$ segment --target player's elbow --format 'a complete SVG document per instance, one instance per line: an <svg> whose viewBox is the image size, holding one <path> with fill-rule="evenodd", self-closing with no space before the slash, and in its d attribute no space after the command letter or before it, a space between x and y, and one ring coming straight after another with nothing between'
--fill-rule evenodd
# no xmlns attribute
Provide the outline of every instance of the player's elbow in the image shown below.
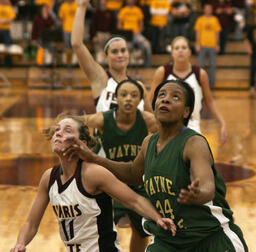
<svg viewBox="0 0 256 252"><path fill-rule="evenodd" d="M74 38L72 36L71 41L71 45L73 50L75 50L75 51L80 49L83 45L82 41L78 41Z"/></svg>

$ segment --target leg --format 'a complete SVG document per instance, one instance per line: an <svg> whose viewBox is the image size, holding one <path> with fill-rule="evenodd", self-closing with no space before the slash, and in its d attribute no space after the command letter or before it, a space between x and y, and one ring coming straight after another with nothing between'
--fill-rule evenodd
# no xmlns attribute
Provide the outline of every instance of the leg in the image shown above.
<svg viewBox="0 0 256 252"><path fill-rule="evenodd" d="M3 30L3 31L2 35L3 34L4 43L8 49L9 46L11 46L12 42L10 31L11 30ZM6 52L5 61L5 65L9 67L13 66L12 65L12 60L10 55L8 51Z"/></svg>
<svg viewBox="0 0 256 252"><path fill-rule="evenodd" d="M198 244L196 246L193 250L195 252L206 252L204 251L211 252L221 251L236 252L248 252L248 249L243 237L243 235L239 227L232 223L228 223L224 225L223 225L221 229L215 233L204 239Z"/></svg>
<svg viewBox="0 0 256 252"><path fill-rule="evenodd" d="M232 28L227 27L229 28L225 28L221 31L220 36L220 54L225 54L225 50L228 37L229 33L230 35L231 29Z"/></svg>
<svg viewBox="0 0 256 252"><path fill-rule="evenodd" d="M160 33L160 31L159 27L155 26L152 26L151 33L152 40L151 41L152 52L155 53L159 52L158 51L158 43L159 45L158 41Z"/></svg>
<svg viewBox="0 0 256 252"><path fill-rule="evenodd" d="M203 68L205 63L206 49L207 48L201 47L200 50L198 57L198 64L200 68Z"/></svg>
<svg viewBox="0 0 256 252"><path fill-rule="evenodd" d="M172 41L175 37L179 36L179 24L177 23L172 23L172 37L171 35L172 39Z"/></svg>
<svg viewBox="0 0 256 252"><path fill-rule="evenodd" d="M251 88L254 87L255 72L256 62L256 57L255 55L251 55L250 62L250 86Z"/></svg>
<svg viewBox="0 0 256 252"><path fill-rule="evenodd" d="M216 66L216 52L215 48L210 48L208 52L209 52L209 61L208 59L209 65L209 83L212 89L212 86L213 88L215 82Z"/></svg>
<svg viewBox="0 0 256 252"><path fill-rule="evenodd" d="M131 224L132 234L130 242L130 252L144 252L148 244L148 237L141 237L139 233L137 231L135 227Z"/></svg>

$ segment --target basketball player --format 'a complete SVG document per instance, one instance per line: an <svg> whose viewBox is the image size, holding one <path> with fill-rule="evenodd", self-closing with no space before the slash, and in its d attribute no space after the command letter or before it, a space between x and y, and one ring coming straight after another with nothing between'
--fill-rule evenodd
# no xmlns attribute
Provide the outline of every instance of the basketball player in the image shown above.
<svg viewBox="0 0 256 252"><path fill-rule="evenodd" d="M114 95L117 84L121 81L129 78L127 75L127 68L129 61L129 53L125 39L121 37L111 37L106 43L104 49L106 62L108 66L108 71L106 72L101 65L96 62L87 47L83 43L84 19L90 0L76 0L77 4L77 8L72 33L72 47L76 54L81 68L86 75L90 83L93 97L95 100L96 108L96 112L102 112L117 106L116 100ZM146 91L144 94L144 107L142 102L138 107L148 111L152 111Z"/></svg>
<svg viewBox="0 0 256 252"><path fill-rule="evenodd" d="M116 89L116 95L118 108L112 109L105 112L99 112L95 114L84 115L83 117L88 127L99 129L102 144L106 157L112 160L128 162L133 161L137 155L144 139L149 133L153 133L157 131L157 127L156 120L153 114L147 111L140 111L137 107L143 95L143 88L134 80L128 79L119 83ZM142 224L142 217L133 211L127 208L121 204L115 201L114 204L114 219L116 224L120 223L124 226L129 223L132 230L132 234L130 242L130 251L144 251L148 243L148 235L143 231ZM132 187L133 190L143 196L147 196L143 185L137 187Z"/></svg>
<svg viewBox="0 0 256 252"><path fill-rule="evenodd" d="M160 226L165 229L171 229L172 234L175 235L175 226L171 219L162 217L155 209L148 200L132 191L128 186L121 182L111 173L101 166L88 162L84 162L74 155L70 161L63 154L62 149L66 147L65 138L70 137L78 139L90 148L94 146L95 142L90 136L88 128L79 118L75 116L62 114L57 119L54 125L44 132L51 139L52 149L58 156L60 160L60 165L47 170L43 175L40 182L37 195L31 210L26 221L20 230L16 245L10 252L26 251L26 246L34 237L38 229L42 217L47 206L50 201L58 220L61 239L63 240L67 251L96 252L109 252L120 251L117 235L114 227L112 209L112 202L111 197L128 207L136 211L147 218L152 218Z"/></svg>
<svg viewBox="0 0 256 252"><path fill-rule="evenodd" d="M173 62L157 68L152 83L152 88L151 97L152 97L155 89L159 84L165 80L179 79L186 82L193 88L195 95L195 105L193 114L191 116L188 126L201 134L200 123L201 118L200 114L202 107L202 102L204 102L207 108L214 117L220 124L220 131L221 143L224 144L227 140L227 133L226 124L222 116L217 107L210 90L208 76L205 70L191 64L190 59L191 55L191 51L189 47L189 41L184 37L180 36L175 38L172 42L171 47L171 54Z"/></svg>
<svg viewBox="0 0 256 252"><path fill-rule="evenodd" d="M83 42L84 20L90 0L76 0L77 4L77 8L72 31L72 47L77 56L81 69L83 70L87 77L91 86L92 94L95 101L96 112L104 112L117 106L115 91L118 83L129 78L127 74L127 69L129 62L129 53L126 41L122 37L116 36L110 38L106 43L104 47L105 59L108 67L108 71L105 71L101 65L97 63ZM138 107L140 110L144 110L152 112L152 108L146 90L144 89L143 101L139 103ZM138 250L140 246L144 246L145 242L143 236L142 238L133 233L131 243L134 247L138 248L136 252L142 252L142 250ZM105 158L106 154L99 144L96 152ZM100 135L99 132L95 132L96 135Z"/></svg>
<svg viewBox="0 0 256 252"><path fill-rule="evenodd" d="M151 202L162 216L172 218L177 227L176 236L171 237L168 231L159 229L152 221L144 220L144 229L155 237L147 248L146 252L214 252L218 251L239 252L248 252L240 227L234 224L231 210L225 198L226 189L224 181L216 169L211 151L206 139L196 131L186 127L193 111L195 98L193 90L188 84L179 80L169 80L160 84L155 90L152 104L156 118L159 123L159 132L144 139L141 150L133 162L134 163L117 162L98 156L87 148L83 146L82 142L75 139L67 139L68 143L74 142L64 152L64 156L71 156L79 153L80 158L92 161L104 166L125 182L136 185L141 183L143 176L146 191Z"/></svg>

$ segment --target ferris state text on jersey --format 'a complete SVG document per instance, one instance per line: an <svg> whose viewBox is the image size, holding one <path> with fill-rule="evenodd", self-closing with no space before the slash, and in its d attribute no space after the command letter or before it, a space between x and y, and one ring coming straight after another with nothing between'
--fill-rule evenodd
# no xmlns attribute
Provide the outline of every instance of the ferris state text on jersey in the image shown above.
<svg viewBox="0 0 256 252"><path fill-rule="evenodd" d="M70 206L64 205L54 205L52 206L54 211L58 218L64 218L62 219L68 218L77 217L81 215L82 215L82 211L79 208L79 204L74 204L76 205L68 205Z"/></svg>

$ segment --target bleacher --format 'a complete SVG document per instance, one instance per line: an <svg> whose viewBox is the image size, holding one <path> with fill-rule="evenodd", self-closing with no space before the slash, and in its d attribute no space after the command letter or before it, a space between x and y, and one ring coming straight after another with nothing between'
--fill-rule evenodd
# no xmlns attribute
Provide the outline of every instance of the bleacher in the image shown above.
<svg viewBox="0 0 256 252"><path fill-rule="evenodd" d="M217 67L215 89L239 89L244 90L249 89L249 70L250 58L247 53L245 43L244 41L238 42L228 41L226 48L226 55L217 55ZM0 73L8 79L12 86L29 86L35 77L40 73L41 69L37 66L34 58L30 59L25 55L25 50L29 43L29 36L31 28L31 23L27 22L24 26L24 21L16 21L12 23L11 33L15 44L18 46L12 55L13 61L13 67L6 67L0 53ZM152 58L152 67L148 69L141 67L141 64L131 64L129 71L130 75L140 76L144 81L150 85L155 69L160 65L162 65L170 61L170 53L164 54L155 54ZM73 74L76 76L83 87L90 88L86 77L77 64L73 64L72 69ZM59 64L55 70L60 76L64 74L66 69L65 64ZM192 55L192 63L197 63L196 55ZM52 66L46 67L46 73L52 71ZM3 81L4 80L0 80L0 86Z"/></svg>

